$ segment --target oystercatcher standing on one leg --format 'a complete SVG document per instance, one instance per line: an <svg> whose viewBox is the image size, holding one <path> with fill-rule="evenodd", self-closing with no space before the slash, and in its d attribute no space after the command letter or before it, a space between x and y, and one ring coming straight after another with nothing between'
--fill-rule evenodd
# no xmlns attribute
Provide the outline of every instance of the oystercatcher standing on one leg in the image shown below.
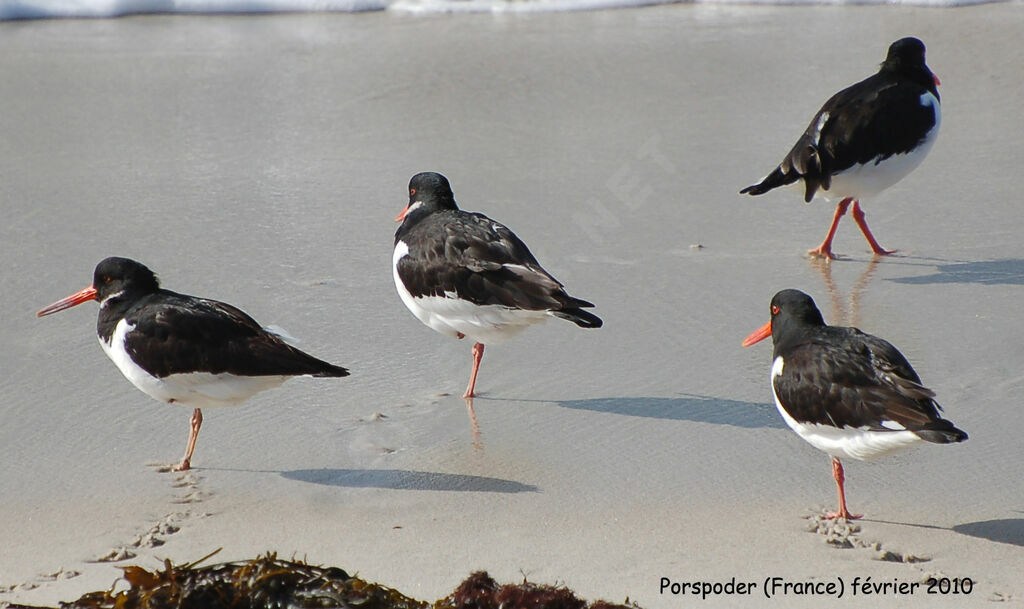
<svg viewBox="0 0 1024 609"><path fill-rule="evenodd" d="M292 376L340 377L349 375L346 369L315 358L287 344L279 336L264 329L246 313L226 303L179 294L160 288L155 274L140 263L126 258L110 257L96 265L92 285L44 308L36 314L42 317L94 299L100 303L97 327L101 347L131 383L156 400L194 407L185 455L173 470L188 470L202 420L201 408L239 404L258 392L278 386Z"/></svg>
<svg viewBox="0 0 1024 609"><path fill-rule="evenodd" d="M402 301L419 320L437 332L460 339L467 336L474 341L472 372L464 397L474 397L476 379L485 344L507 339L533 324L554 316L569 320L584 328L600 328L603 320L583 309L595 305L569 295L558 281L542 268L524 243L508 228L482 214L458 210L449 181L441 173L425 172L413 176L409 184L409 203L395 219L402 223L396 233L393 260L394 280Z"/></svg>
<svg viewBox="0 0 1024 609"><path fill-rule="evenodd" d="M744 188L740 194L760 195L778 187L803 181L805 203L810 202L816 194L830 201L839 200L829 229L823 242L807 254L833 259L831 244L840 220L852 202L854 218L875 255L893 254L880 246L868 227L858 200L877 194L896 183L918 166L930 150L938 134L941 118L938 79L925 64L925 46L919 39L908 37L892 43L878 73L835 94L821 108L811 121L807 129L776 169L757 184Z"/></svg>
<svg viewBox="0 0 1024 609"><path fill-rule="evenodd" d="M965 441L968 435L938 414L941 408L934 398L934 392L922 385L919 377L902 354L888 342L854 328L826 325L811 296L790 288L779 292L771 299L771 320L742 341L745 348L771 335L774 347L771 381L777 409L790 428L816 448L829 454L838 490L839 509L828 518L861 518L847 511L844 489L844 474L840 456L862 460L874 458L924 441L941 444Z"/></svg>

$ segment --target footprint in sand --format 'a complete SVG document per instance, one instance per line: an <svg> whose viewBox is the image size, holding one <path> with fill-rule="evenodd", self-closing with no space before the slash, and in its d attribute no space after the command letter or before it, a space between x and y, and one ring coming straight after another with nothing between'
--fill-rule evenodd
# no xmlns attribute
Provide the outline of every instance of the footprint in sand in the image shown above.
<svg viewBox="0 0 1024 609"><path fill-rule="evenodd" d="M54 572L37 576L34 581L28 581L17 584L9 585L0 585L0 593L7 593L19 590L25 591L32 590L40 587L41 583L45 583L70 579L80 576L80 572L73 570L66 570L62 568ZM6 606L1 600L0 606Z"/></svg>
<svg viewBox="0 0 1024 609"><path fill-rule="evenodd" d="M203 478L192 470L179 473L171 483L173 488L183 489L184 493L172 500L172 503L183 504L199 503L207 499L213 495L210 492L203 490L200 485Z"/></svg>
<svg viewBox="0 0 1024 609"><path fill-rule="evenodd" d="M176 533L192 518L210 514L198 514L190 510L172 512L165 515L147 529L138 532L130 542L112 548L107 552L91 560L90 562L117 562L137 557L139 550L159 547L165 544L167 537ZM213 494L201 488L202 477L192 470L178 473L171 482L171 488L180 489L181 493L170 500L174 504L193 504L202 502ZM164 471L166 464L150 464L159 471Z"/></svg>
<svg viewBox="0 0 1024 609"><path fill-rule="evenodd" d="M881 541L867 541L861 537L862 528L860 524L844 519L827 518L824 512L806 515L807 522L806 530L824 536L824 541L831 546L840 549L863 549L872 552L872 559L881 561L912 564L931 561L930 557L894 551L883 547Z"/></svg>
<svg viewBox="0 0 1024 609"><path fill-rule="evenodd" d="M205 512L200 513L189 510L169 512L147 529L139 530L132 540L126 543L117 545L99 556L86 560L87 563L112 563L135 558L141 550L156 548L165 544L168 536L176 534L191 519L211 515ZM211 497L212 493L203 489L201 485L203 478L192 470L176 473L170 484L173 489L178 489L182 493L171 499L171 504L197 504ZM18 590L26 591L38 588L43 585L80 576L80 571L61 569L54 572L39 575L28 581L10 585L0 585L0 593L8 593ZM162 463L151 463L150 466L161 472L171 472L171 465Z"/></svg>
<svg viewBox="0 0 1024 609"><path fill-rule="evenodd" d="M148 529L137 534L129 543L113 548L106 553L92 560L91 562L117 562L136 557L137 550L154 548L162 546L166 543L165 538L180 531L182 523L194 517L193 513L189 511L175 512L165 515Z"/></svg>

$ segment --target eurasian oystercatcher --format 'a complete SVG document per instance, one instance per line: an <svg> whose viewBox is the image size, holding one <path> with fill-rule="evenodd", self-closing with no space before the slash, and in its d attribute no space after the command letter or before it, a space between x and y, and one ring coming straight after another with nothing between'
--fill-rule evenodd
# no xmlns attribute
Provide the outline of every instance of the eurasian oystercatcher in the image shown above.
<svg viewBox="0 0 1024 609"><path fill-rule="evenodd" d="M458 210L449 181L441 173L425 172L413 176L409 184L409 203L394 220L402 222L396 233L393 260L394 281L402 301L419 320L437 332L460 339L468 337L474 341L472 373L464 397L473 397L476 379L485 344L507 339L533 324L554 316L569 320L584 328L600 328L603 320L583 309L594 304L568 295L559 281L542 268L524 243L508 228L482 214Z"/></svg>
<svg viewBox="0 0 1024 609"><path fill-rule="evenodd" d="M154 399L168 403L177 403L194 408L186 451L174 470L188 470L202 420L201 408L239 404L259 392L276 387L292 376L343 377L349 374L347 370L311 356L289 345L279 336L266 330L244 312L226 303L180 294L160 288L156 275L143 264L127 258L109 257L96 266L92 285L44 308L36 314L42 317L94 299L100 303L97 327L101 347L129 381Z"/></svg>
<svg viewBox="0 0 1024 609"><path fill-rule="evenodd" d="M861 518L848 512L844 491L844 474L840 456L863 460L883 455L924 441L941 444L965 441L968 435L938 414L941 408L934 398L934 392L922 385L919 377L902 354L889 342L851 327L827 326L810 295L789 288L779 292L771 300L769 322L748 336L741 345L748 347L771 335L774 345L771 383L777 409L790 428L816 448L829 454L838 491L839 507L837 512L828 514L829 518Z"/></svg>
<svg viewBox="0 0 1024 609"><path fill-rule="evenodd" d="M810 202L816 194L830 201L839 200L829 229L822 243L807 254L833 259L831 244L839 222L852 201L854 218L875 254L884 255L894 253L880 247L867 225L858 199L877 194L896 183L918 166L930 150L938 134L941 118L938 79L925 64L925 45L918 38L907 37L892 43L885 60L876 74L833 95L814 116L806 130L780 164L758 184L746 187L739 192L759 195L778 187L803 181L805 202Z"/></svg>

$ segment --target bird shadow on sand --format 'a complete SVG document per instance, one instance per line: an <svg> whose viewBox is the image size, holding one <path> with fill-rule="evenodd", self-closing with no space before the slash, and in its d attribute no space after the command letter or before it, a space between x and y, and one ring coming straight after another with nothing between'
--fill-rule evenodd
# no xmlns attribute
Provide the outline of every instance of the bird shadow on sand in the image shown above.
<svg viewBox="0 0 1024 609"><path fill-rule="evenodd" d="M1024 546L1024 518L1009 518L966 523L953 526L952 530L958 533L997 542L1020 546Z"/></svg>
<svg viewBox="0 0 1024 609"><path fill-rule="evenodd" d="M916 285L935 284L970 284L993 285L1024 285L1024 259L1002 259L997 260L966 262L959 262L948 264L938 264L936 272L928 275L887 279L891 282Z"/></svg>
<svg viewBox="0 0 1024 609"><path fill-rule="evenodd" d="M539 487L510 480L481 476L395 469L305 469L279 472L286 479L322 485L355 488L376 488L398 490L488 492L493 493L510 493L539 492Z"/></svg>
<svg viewBox="0 0 1024 609"><path fill-rule="evenodd" d="M879 519L865 518L863 522L875 522L886 524L945 531L952 531L960 534L996 542L1020 546L1024 546L1024 518L1018 518L998 519L958 524L951 527L940 526L918 523L892 521Z"/></svg>
<svg viewBox="0 0 1024 609"><path fill-rule="evenodd" d="M746 428L786 428L773 405L763 403L740 401L685 393L682 397L663 398L659 397L617 397L562 401L554 402L561 407L631 416L687 421L732 426Z"/></svg>

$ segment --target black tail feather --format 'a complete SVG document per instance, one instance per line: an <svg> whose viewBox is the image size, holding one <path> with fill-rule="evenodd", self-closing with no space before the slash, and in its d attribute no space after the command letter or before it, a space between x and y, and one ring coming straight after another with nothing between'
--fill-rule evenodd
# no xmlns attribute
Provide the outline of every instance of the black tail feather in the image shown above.
<svg viewBox="0 0 1024 609"><path fill-rule="evenodd" d="M968 434L954 426L950 421L943 419L939 419L926 425L923 429L915 430L915 434L926 441L941 444L962 442L968 439Z"/></svg>
<svg viewBox="0 0 1024 609"><path fill-rule="evenodd" d="M348 376L349 372L346 368L327 363L328 362L322 362L325 368L311 375L314 377L341 377Z"/></svg>
<svg viewBox="0 0 1024 609"><path fill-rule="evenodd" d="M603 321L595 315L580 308L570 308L552 311L553 315L573 322L579 326L585 328L599 328L603 326Z"/></svg>
<svg viewBox="0 0 1024 609"><path fill-rule="evenodd" d="M790 173L784 173L781 165L765 177L762 181L757 184L749 186L741 190L739 194L761 195L775 188L793 183L801 177L794 172Z"/></svg>

